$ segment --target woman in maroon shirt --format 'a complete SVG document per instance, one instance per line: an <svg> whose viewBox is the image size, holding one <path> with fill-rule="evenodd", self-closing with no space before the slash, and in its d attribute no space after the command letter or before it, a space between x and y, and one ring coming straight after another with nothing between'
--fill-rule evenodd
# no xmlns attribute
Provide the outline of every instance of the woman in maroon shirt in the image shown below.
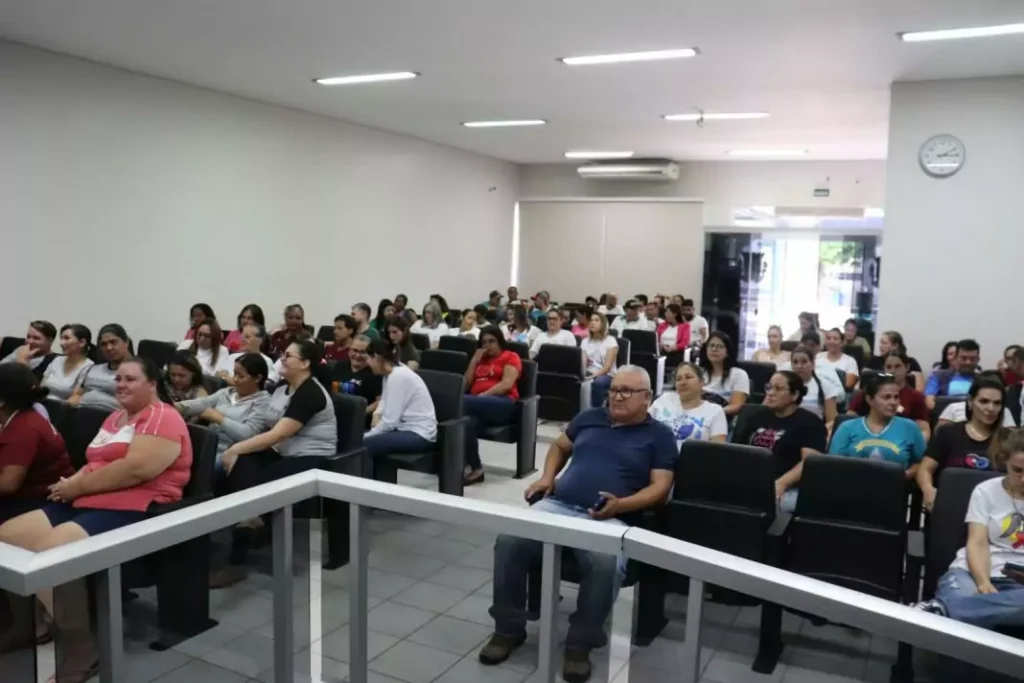
<svg viewBox="0 0 1024 683"><path fill-rule="evenodd" d="M19 515L46 505L49 488L61 478L71 476L74 472L62 437L45 417L34 409L34 405L47 395L47 390L39 386L38 379L26 365L16 364L0 364L0 524Z"/></svg>
<svg viewBox="0 0 1024 683"><path fill-rule="evenodd" d="M893 350L886 354L883 359L885 373L893 375L901 387L899 398L900 403L897 415L903 417L914 420L921 430L926 441L930 438L930 430L929 415L924 396L921 392L911 387L906 381L911 368L910 360L903 351ZM867 416L868 408L862 391L858 391L850 401L847 413Z"/></svg>

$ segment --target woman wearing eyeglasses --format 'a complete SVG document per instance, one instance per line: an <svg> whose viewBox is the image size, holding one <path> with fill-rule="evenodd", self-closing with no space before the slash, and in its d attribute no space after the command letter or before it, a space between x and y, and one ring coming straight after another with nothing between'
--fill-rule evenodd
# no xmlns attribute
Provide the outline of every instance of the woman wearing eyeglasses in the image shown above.
<svg viewBox="0 0 1024 683"><path fill-rule="evenodd" d="M781 511L794 512L798 493L797 489L802 473L802 460L809 455L823 453L826 448L827 435L824 423L809 411L801 409L801 404L809 391L799 375L792 371L779 371L772 376L765 388L765 397L762 407L749 416L745 416L738 421L733 438L734 443L766 448L774 454L776 463L776 494Z"/></svg>
<svg viewBox="0 0 1024 683"><path fill-rule="evenodd" d="M750 393L750 381L747 372L741 368L735 366L736 359L731 339L727 333L716 331L711 333L701 350L698 363L702 370L706 384L705 390L723 397L728 403L724 409L726 415L730 418L738 413L746 402Z"/></svg>
<svg viewBox="0 0 1024 683"><path fill-rule="evenodd" d="M562 324L561 311L552 307L546 314L547 328L545 332L538 335L530 347L529 354L531 358L535 358L543 344L552 344L573 347L577 346L576 338L570 330L563 329Z"/></svg>
<svg viewBox="0 0 1024 683"><path fill-rule="evenodd" d="M221 374L229 376L233 373L234 365L230 358L230 352L223 345L223 335L220 327L216 320L208 319L198 325L195 331L195 337L188 350L197 358L203 375L214 376Z"/></svg>
<svg viewBox="0 0 1024 683"><path fill-rule="evenodd" d="M507 349L505 337L496 326L491 325L481 328L479 343L480 347L474 355L465 374L467 394L464 398L464 414L471 419L466 429L464 486L484 481L484 473L479 454L478 429L483 426L507 424L511 420L519 395L517 383L522 370L522 362L518 354Z"/></svg>
<svg viewBox="0 0 1024 683"><path fill-rule="evenodd" d="M725 442L728 429L727 419L721 406L702 399L703 375L701 368L693 363L684 363L677 368L675 375L675 392L665 392L651 405L649 412L651 416L669 427L675 435L678 447L688 440Z"/></svg>
<svg viewBox="0 0 1024 683"><path fill-rule="evenodd" d="M865 381L864 394L870 413L865 417L845 421L836 430L832 438L829 450L830 454L896 463L904 469L908 480L915 477L926 447L924 438L920 430L912 420L897 415L901 385L893 375L884 374L875 376Z"/></svg>
<svg viewBox="0 0 1024 683"><path fill-rule="evenodd" d="M980 377L972 383L969 391L966 409L967 421L942 425L935 432L917 475L917 483L922 492L925 509L931 511L936 497L938 480L942 470L949 467L961 467L980 470L993 470L997 468L995 456L1007 434L1007 430L1001 426L1004 400L1004 389L1000 379L992 377Z"/></svg>

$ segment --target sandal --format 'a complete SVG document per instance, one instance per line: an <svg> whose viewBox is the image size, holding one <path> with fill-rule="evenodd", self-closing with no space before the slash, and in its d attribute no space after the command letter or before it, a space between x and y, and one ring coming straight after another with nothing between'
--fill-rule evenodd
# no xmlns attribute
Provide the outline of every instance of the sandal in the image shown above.
<svg viewBox="0 0 1024 683"><path fill-rule="evenodd" d="M56 672L47 679L47 683L85 683L91 679L99 675L100 665L98 661L94 661L88 668L81 670L59 675Z"/></svg>
<svg viewBox="0 0 1024 683"><path fill-rule="evenodd" d="M483 469L474 471L468 471L464 474L463 485L466 486L470 486L485 481L485 473Z"/></svg>

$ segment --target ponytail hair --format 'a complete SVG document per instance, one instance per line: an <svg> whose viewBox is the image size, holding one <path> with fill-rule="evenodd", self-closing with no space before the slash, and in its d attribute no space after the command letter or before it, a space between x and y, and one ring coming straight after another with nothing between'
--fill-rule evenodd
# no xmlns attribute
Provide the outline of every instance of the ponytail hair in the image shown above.
<svg viewBox="0 0 1024 683"><path fill-rule="evenodd" d="M91 356L95 348L93 343L91 330L83 324L75 323L63 325L60 329L61 336L66 331L71 331L75 338L86 343L82 354L87 358Z"/></svg>
<svg viewBox="0 0 1024 683"><path fill-rule="evenodd" d="M292 340L291 345L296 346L299 350L300 357L310 363L310 373L324 388L329 388L331 384L331 380L328 369L323 363L323 357L324 351L322 343L319 340L310 338Z"/></svg>

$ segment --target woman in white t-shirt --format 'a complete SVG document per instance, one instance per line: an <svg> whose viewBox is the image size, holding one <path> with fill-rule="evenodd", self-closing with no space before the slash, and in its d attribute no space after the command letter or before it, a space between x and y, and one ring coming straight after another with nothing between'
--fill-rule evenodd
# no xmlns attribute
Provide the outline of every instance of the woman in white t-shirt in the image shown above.
<svg viewBox="0 0 1024 683"><path fill-rule="evenodd" d="M467 336L478 340L481 329L477 326L477 321L476 314L473 309L465 309L462 313L461 319L459 327L449 327L447 334L450 336Z"/></svg>
<svg viewBox="0 0 1024 683"><path fill-rule="evenodd" d="M838 377L831 379L826 375L819 375L815 370L814 353L804 346L798 346L791 354L791 368L803 381L808 390L801 404L801 408L808 410L824 420L829 430L837 415L837 397L840 392Z"/></svg>
<svg viewBox="0 0 1024 683"><path fill-rule="evenodd" d="M675 375L675 392L665 392L650 407L649 414L655 419L671 428L680 447L686 440L725 442L728 429L727 419L723 407L702 399L703 381L703 373L700 367L693 363L685 363L677 367Z"/></svg>
<svg viewBox="0 0 1024 683"><path fill-rule="evenodd" d="M825 332L825 351L817 354L815 360L816 368L820 373L829 370L835 371L839 370L845 372L845 380L844 393L850 391L856 386L859 376L859 369L855 359L843 352L843 333L836 327Z"/></svg>
<svg viewBox="0 0 1024 683"><path fill-rule="evenodd" d="M195 328L195 337L188 350L195 355L202 369L203 374L209 376L216 376L220 373L229 376L233 374L234 365L230 358L230 352L223 344L223 333L217 321L212 319L206 319Z"/></svg>
<svg viewBox="0 0 1024 683"><path fill-rule="evenodd" d="M512 321L505 326L502 330L506 340L522 343L532 346L534 341L540 334L540 330L531 324L530 319L524 307L520 306L513 307Z"/></svg>
<svg viewBox="0 0 1024 683"><path fill-rule="evenodd" d="M562 328L562 320L560 311L554 308L550 308L546 314L547 330L537 336L530 347L529 354L531 358L535 358L543 344L551 344L575 347L577 346L576 338L571 331Z"/></svg>
<svg viewBox="0 0 1024 683"><path fill-rule="evenodd" d="M580 347L586 357L586 375L593 380L591 390L591 407L600 407L604 405L616 367L618 348L616 338L608 334L608 325L607 318L602 314L596 313L591 316L590 328L588 337L582 340Z"/></svg>
<svg viewBox="0 0 1024 683"><path fill-rule="evenodd" d="M967 544L957 554L948 571L938 582L934 599L915 605L920 609L984 628L996 628L1002 626L1024 626L1024 575L1009 568L1008 564L1024 564L1024 444L1024 431L1015 431L1003 443L997 456L997 466L1006 468L1007 475L978 483L971 496L966 517L968 532Z"/></svg>
<svg viewBox="0 0 1024 683"><path fill-rule="evenodd" d="M429 338L430 348L437 348L440 338L448 333L449 327L442 319L441 307L434 301L427 303L422 310L422 317L413 324L410 329L410 333L415 334L424 334Z"/></svg>
<svg viewBox="0 0 1024 683"><path fill-rule="evenodd" d="M79 324L66 324L60 330L60 344L63 354L54 358L44 372L41 385L49 390L49 396L65 401L72 395L73 391L84 371L94 364L88 357L92 344L91 331L86 326Z"/></svg>
<svg viewBox="0 0 1024 683"><path fill-rule="evenodd" d="M730 336L722 331L716 331L709 334L706 344L701 349L698 364L701 368L706 385L705 390L723 397L728 402L724 409L728 417L738 414L750 395L750 380L745 370L735 366L735 351Z"/></svg>
<svg viewBox="0 0 1024 683"><path fill-rule="evenodd" d="M937 422L937 428L950 423L958 423L967 422L967 401L948 404L940 415ZM1017 426L1012 414L1007 407L1003 411L1002 426L1008 428L1014 428Z"/></svg>

